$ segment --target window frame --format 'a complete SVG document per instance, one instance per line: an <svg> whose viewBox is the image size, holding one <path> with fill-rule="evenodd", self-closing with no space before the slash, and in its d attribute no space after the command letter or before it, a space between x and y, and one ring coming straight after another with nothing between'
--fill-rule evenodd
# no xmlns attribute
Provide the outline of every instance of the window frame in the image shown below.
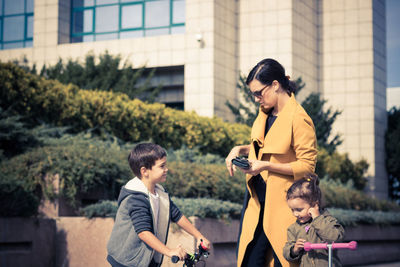
<svg viewBox="0 0 400 267"><path fill-rule="evenodd" d="M184 0L165 0L169 2L169 26L153 27L146 27L145 23L146 17L146 2L153 2L159 0L119 0L115 3L101 4L97 6L97 0L93 0L93 5L83 6L73 6L73 0L71 0L71 22L70 33L71 43L82 42L88 42L82 39L86 36L92 36L92 41L96 41L100 36L110 34L117 34L117 39L122 39L124 34L130 32L137 32L141 31L140 37L152 36L154 35L147 35L145 31L151 30L164 29L168 29L168 34L173 34L173 28L185 26L185 22L181 23L173 23L173 2L180 1L186 1ZM96 7L106 7L108 6L118 6L118 28L116 31L96 32ZM135 5L142 5L142 27L124 28L122 26L122 11L123 7L130 6ZM78 12L82 12L85 10L92 10L92 30L87 32L74 32L75 21L74 20L74 15ZM74 41L75 38L83 38L79 41Z"/></svg>
<svg viewBox="0 0 400 267"><path fill-rule="evenodd" d="M32 37L28 37L28 18L32 16L32 23L34 24L34 10L33 8L32 12L27 12L27 8L28 2L30 0L24 0L24 12L22 13L17 13L9 15L5 15L5 0L3 0L1 3L0 7L1 11L0 18L0 50L16 49L18 48L4 48L5 45L14 43L16 44L21 43L23 47L17 47L20 48L33 47L33 36L34 26L33 24L32 27ZM4 19L7 18L13 17L17 17L18 16L23 16L23 38L21 39L9 41L5 41L3 37L4 37ZM33 1L33 7L34 5L34 0Z"/></svg>

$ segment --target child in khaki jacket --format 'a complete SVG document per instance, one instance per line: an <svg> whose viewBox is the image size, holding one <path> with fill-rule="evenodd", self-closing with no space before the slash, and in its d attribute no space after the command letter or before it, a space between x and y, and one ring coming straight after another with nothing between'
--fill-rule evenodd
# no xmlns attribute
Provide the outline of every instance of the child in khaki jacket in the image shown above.
<svg viewBox="0 0 400 267"><path fill-rule="evenodd" d="M344 235L344 230L337 220L325 210L320 209L321 197L321 192L318 186L319 182L317 176L313 175L308 176L295 182L288 190L287 195L287 202L293 213L297 219L295 223L288 227L287 240L283 250L284 257L289 261L299 263L300 267L321 266L328 266L328 254L327 250L313 250L306 252L304 249L304 242L317 243L327 243L337 242L343 239ZM332 266L337 267L342 266L335 250L332 259Z"/></svg>

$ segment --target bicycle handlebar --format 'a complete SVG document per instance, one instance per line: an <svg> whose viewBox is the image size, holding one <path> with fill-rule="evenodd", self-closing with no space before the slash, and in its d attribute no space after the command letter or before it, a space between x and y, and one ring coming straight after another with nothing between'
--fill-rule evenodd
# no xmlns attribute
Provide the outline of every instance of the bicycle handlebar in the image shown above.
<svg viewBox="0 0 400 267"><path fill-rule="evenodd" d="M187 253L185 258L184 261L184 266L186 266L191 267L189 266L194 266L195 262L199 261L202 256L203 256L206 258L207 258L209 254L208 250L210 250L205 246L204 245L202 239L200 244L198 248L199 252L198 253L190 254ZM176 263L179 261L179 257L175 255L171 258L172 263Z"/></svg>
<svg viewBox="0 0 400 267"><path fill-rule="evenodd" d="M355 250L357 247L357 243L356 241L352 241L348 243L332 243L332 249L346 249ZM328 243L315 243L305 242L304 245L304 249L305 251L309 251L313 249L328 249Z"/></svg>

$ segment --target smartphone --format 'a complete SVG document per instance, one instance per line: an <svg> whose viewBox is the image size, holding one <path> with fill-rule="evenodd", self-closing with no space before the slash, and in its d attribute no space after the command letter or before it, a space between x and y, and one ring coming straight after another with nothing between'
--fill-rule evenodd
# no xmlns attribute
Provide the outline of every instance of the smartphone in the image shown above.
<svg viewBox="0 0 400 267"><path fill-rule="evenodd" d="M240 168L245 169L249 169L250 167L250 162L245 158L241 157L237 157L233 159L232 158L232 163Z"/></svg>

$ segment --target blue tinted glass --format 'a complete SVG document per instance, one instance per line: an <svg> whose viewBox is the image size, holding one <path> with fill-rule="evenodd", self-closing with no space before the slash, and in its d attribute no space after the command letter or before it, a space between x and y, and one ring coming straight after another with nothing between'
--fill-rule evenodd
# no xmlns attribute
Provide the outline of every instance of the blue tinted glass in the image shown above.
<svg viewBox="0 0 400 267"><path fill-rule="evenodd" d="M73 32L75 33L92 32L93 30L93 10L91 9L86 9L88 10L76 11L73 14Z"/></svg>
<svg viewBox="0 0 400 267"><path fill-rule="evenodd" d="M4 28L3 32L4 34L3 41L12 41L23 40L24 38L24 16L13 16L11 17L5 17L4 20Z"/></svg>
<svg viewBox="0 0 400 267"><path fill-rule="evenodd" d="M3 49L7 49L20 48L24 47L23 43L21 40L20 42L6 43L3 44Z"/></svg>
<svg viewBox="0 0 400 267"><path fill-rule="evenodd" d="M26 13L33 13L34 11L34 0L26 0Z"/></svg>
<svg viewBox="0 0 400 267"><path fill-rule="evenodd" d="M174 27L171 27L171 34L176 34L185 33L185 26L178 26Z"/></svg>
<svg viewBox="0 0 400 267"><path fill-rule="evenodd" d="M83 35L83 40L81 41L86 42L93 42L94 40L94 35L85 35L84 37Z"/></svg>
<svg viewBox="0 0 400 267"><path fill-rule="evenodd" d="M137 30L133 31L126 31L120 32L120 38L122 39L135 38L139 37L143 37L144 34L142 30Z"/></svg>
<svg viewBox="0 0 400 267"><path fill-rule="evenodd" d="M164 28L160 29L154 29L146 30L146 36L151 36L162 35L169 34L169 28Z"/></svg>
<svg viewBox="0 0 400 267"><path fill-rule="evenodd" d="M33 42L31 41L26 41L25 43L25 47L33 47Z"/></svg>
<svg viewBox="0 0 400 267"><path fill-rule="evenodd" d="M118 33L112 33L108 34L97 34L96 37L96 41L109 40L119 39L118 38Z"/></svg>
<svg viewBox="0 0 400 267"><path fill-rule="evenodd" d="M156 27L169 26L170 22L169 11L169 1L152 1L150 2L146 2L145 11L145 24L146 28L149 27Z"/></svg>
<svg viewBox="0 0 400 267"><path fill-rule="evenodd" d="M23 0L3 0L4 2L4 15L19 14L24 13L25 8L24 10L25 1Z"/></svg>
<svg viewBox="0 0 400 267"><path fill-rule="evenodd" d="M29 38L33 38L33 25L34 23L33 16L28 16L27 19L27 33L26 38L31 39Z"/></svg>
<svg viewBox="0 0 400 267"><path fill-rule="evenodd" d="M0 15L2 15L3 7L2 9L3 5L3 0L0 0Z"/></svg>
<svg viewBox="0 0 400 267"><path fill-rule="evenodd" d="M2 41L2 21L0 18L0 41Z"/></svg>
<svg viewBox="0 0 400 267"><path fill-rule="evenodd" d="M96 8L95 31L98 32L105 32L118 31L118 21L119 17L118 15L119 11L119 7L118 5L114 5L112 6L98 7Z"/></svg>
<svg viewBox="0 0 400 267"><path fill-rule="evenodd" d="M118 0L97 0L96 3L96 5L98 5L111 4L118 3Z"/></svg>
<svg viewBox="0 0 400 267"><path fill-rule="evenodd" d="M94 0L73 0L72 4L74 8L75 7L84 7L93 6L94 4Z"/></svg>
<svg viewBox="0 0 400 267"><path fill-rule="evenodd" d="M172 17L173 15L172 23L176 24L179 23L184 23L185 21L185 1L179 0L181 1L174 1L173 4Z"/></svg>
<svg viewBox="0 0 400 267"><path fill-rule="evenodd" d="M130 28L138 28L143 26L142 23L142 15L143 17L142 9L142 5L123 5L121 9L121 25L123 29Z"/></svg>

